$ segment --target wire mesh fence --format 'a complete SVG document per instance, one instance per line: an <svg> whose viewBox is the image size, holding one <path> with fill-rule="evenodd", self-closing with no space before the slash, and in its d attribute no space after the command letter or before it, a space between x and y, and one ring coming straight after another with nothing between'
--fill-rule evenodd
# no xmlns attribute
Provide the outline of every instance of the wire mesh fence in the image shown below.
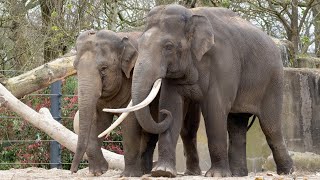
<svg viewBox="0 0 320 180"><path fill-rule="evenodd" d="M32 166L45 168L56 167L66 169L70 168L73 156L73 153L65 147L59 145L58 153L53 153L50 144L56 141L40 130L34 127L25 120L17 115L13 112L0 107L0 170L3 170L13 168L24 168ZM73 119L78 107L77 85L77 81L75 77L70 77L62 81L62 88L60 93L52 93L49 88L44 89L27 95L20 100L38 112L41 107L46 107L52 109L51 97L55 96L59 96L60 100L59 107L55 107L60 110L60 114L52 116L56 119L61 119L61 122L64 126L73 131ZM114 132L104 141L102 146L107 149L122 154L122 142L121 129L119 128ZM85 167L88 165L87 161L82 161L80 167L81 168ZM53 157L59 160L57 161L52 161Z"/></svg>

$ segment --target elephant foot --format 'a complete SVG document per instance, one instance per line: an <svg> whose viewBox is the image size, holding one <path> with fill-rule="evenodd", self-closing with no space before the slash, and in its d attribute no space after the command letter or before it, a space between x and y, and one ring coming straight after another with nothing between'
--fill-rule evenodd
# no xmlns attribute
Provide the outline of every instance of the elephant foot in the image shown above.
<svg viewBox="0 0 320 180"><path fill-rule="evenodd" d="M201 175L202 174L201 170L199 166L192 168L187 168L184 174L187 175L192 176Z"/></svg>
<svg viewBox="0 0 320 180"><path fill-rule="evenodd" d="M154 168L153 168L151 172L151 176L156 177L175 177L177 176L177 172L174 166L167 163L162 163L158 161Z"/></svg>
<svg viewBox="0 0 320 180"><path fill-rule="evenodd" d="M247 168L243 167L244 168L238 168L231 170L233 178L234 177L240 177L247 176L248 175L248 171Z"/></svg>
<svg viewBox="0 0 320 180"><path fill-rule="evenodd" d="M294 171L294 169L291 161L291 165L289 162L286 166L278 167L277 165L277 174L281 175L284 174L292 174Z"/></svg>
<svg viewBox="0 0 320 180"><path fill-rule="evenodd" d="M108 164L106 160L104 158L98 161L99 162L91 163L89 161L89 173L93 175L94 176L100 176L106 172L107 172L108 168Z"/></svg>
<svg viewBox="0 0 320 180"><path fill-rule="evenodd" d="M231 175L232 175L230 170L229 169L221 168L222 169L212 168L212 167L206 172L205 177L231 177Z"/></svg>
<svg viewBox="0 0 320 180"><path fill-rule="evenodd" d="M121 173L120 177L140 177L144 174L140 171L142 170L125 170Z"/></svg>

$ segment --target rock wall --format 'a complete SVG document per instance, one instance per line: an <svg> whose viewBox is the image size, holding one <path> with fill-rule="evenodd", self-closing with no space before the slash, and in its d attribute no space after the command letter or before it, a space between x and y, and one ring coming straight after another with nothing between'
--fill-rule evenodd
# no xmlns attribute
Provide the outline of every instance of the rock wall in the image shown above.
<svg viewBox="0 0 320 180"><path fill-rule="evenodd" d="M288 41L289 40L285 40L273 38L272 39L275 43L279 49L281 53L281 57L283 64L284 67L294 67L295 62L294 61L294 50L292 42Z"/></svg>
<svg viewBox="0 0 320 180"><path fill-rule="evenodd" d="M320 70L316 69L296 68L285 68L285 89L284 93L283 116L282 114L283 122L283 130L287 144L290 150L295 151L304 152L308 151L320 154Z"/></svg>
<svg viewBox="0 0 320 180"><path fill-rule="evenodd" d="M297 58L296 63L296 65L294 65L298 68L320 68L320 58L313 57L307 56L309 57L301 57Z"/></svg>

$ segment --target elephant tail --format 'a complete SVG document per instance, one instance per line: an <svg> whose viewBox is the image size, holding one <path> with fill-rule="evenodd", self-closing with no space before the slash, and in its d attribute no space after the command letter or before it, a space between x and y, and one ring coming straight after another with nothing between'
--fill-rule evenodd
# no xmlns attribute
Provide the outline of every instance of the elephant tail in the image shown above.
<svg viewBox="0 0 320 180"><path fill-rule="evenodd" d="M256 119L256 115L254 115L250 123L247 128L247 131L250 129Z"/></svg>

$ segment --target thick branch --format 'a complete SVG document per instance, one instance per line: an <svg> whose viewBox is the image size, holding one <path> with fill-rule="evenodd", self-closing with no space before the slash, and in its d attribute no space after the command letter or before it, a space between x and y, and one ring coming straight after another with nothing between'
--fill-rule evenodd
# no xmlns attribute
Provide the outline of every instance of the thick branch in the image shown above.
<svg viewBox="0 0 320 180"><path fill-rule="evenodd" d="M43 131L68 149L75 153L77 144L76 144L78 136L68 129L61 124L54 120L47 108L42 108L38 113L31 108L20 101L15 97L0 83L0 107L4 106L10 109L15 112L24 119L39 129ZM102 149L104 157L108 162L110 168L119 169L124 169L124 161L123 156L106 150ZM86 154L84 158L87 158Z"/></svg>
<svg viewBox="0 0 320 180"><path fill-rule="evenodd" d="M309 11L311 8L314 1L315 0L310 0L310 1L307 6L307 7L304 12L303 15L303 16L300 21L300 24L298 28L298 32L300 32L307 16L309 12Z"/></svg>
<svg viewBox="0 0 320 180"><path fill-rule="evenodd" d="M75 56L70 56L68 57L62 57L38 67L32 70L20 75L6 80L2 82L11 93L18 98L20 98L27 94L31 93L37 90L44 88L48 86L52 83L58 80L63 79L67 77L76 73L76 71L73 67L73 63L75 59Z"/></svg>

